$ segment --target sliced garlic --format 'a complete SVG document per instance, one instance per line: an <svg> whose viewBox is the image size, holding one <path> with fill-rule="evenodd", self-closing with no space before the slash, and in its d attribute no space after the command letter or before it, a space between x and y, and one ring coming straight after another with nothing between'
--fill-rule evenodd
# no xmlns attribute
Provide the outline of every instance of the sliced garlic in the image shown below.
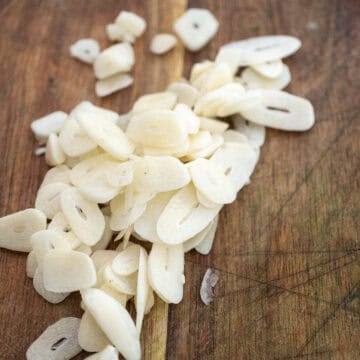
<svg viewBox="0 0 360 360"><path fill-rule="evenodd" d="M105 228L105 222L104 217L96 203L90 202L83 197L78 190L73 187L62 192L60 201L61 205L61 209L72 230L84 244L91 246L94 245L100 240Z"/></svg>
<svg viewBox="0 0 360 360"><path fill-rule="evenodd" d="M70 292L90 287L96 283L96 271L93 263L89 256L81 252L70 250L62 250L50 250L45 256L43 260L43 265L44 285L46 290L56 292Z"/></svg>
<svg viewBox="0 0 360 360"><path fill-rule="evenodd" d="M273 60L275 61L271 61L251 66L252 69L262 76L267 78L274 79L278 78L282 73L283 71L283 64L281 60Z"/></svg>
<svg viewBox="0 0 360 360"><path fill-rule="evenodd" d="M239 82L247 89L262 89L277 90L281 90L288 86L291 80L291 75L288 66L284 64L283 67L282 72L279 77L274 79L266 78L260 75L250 68L246 68L242 73L240 79L239 77Z"/></svg>
<svg viewBox="0 0 360 360"><path fill-rule="evenodd" d="M220 168L222 173L226 175L232 183L236 192L238 192L243 186L247 184L252 173L253 172L258 159L258 154L249 144L233 142L233 143L228 142L218 149L210 159L213 162Z"/></svg>
<svg viewBox="0 0 360 360"><path fill-rule="evenodd" d="M200 120L190 108L190 107L184 104L177 104L174 109L174 111L178 114L182 121L186 122L186 125L188 134L194 134L198 133L200 125Z"/></svg>
<svg viewBox="0 0 360 360"><path fill-rule="evenodd" d="M284 58L294 53L300 48L301 44L300 40L294 37L279 35L273 36L262 36L234 42L227 44L221 47L216 58L216 63L227 63L233 70L234 74L239 66L246 66L259 64Z"/></svg>
<svg viewBox="0 0 360 360"><path fill-rule="evenodd" d="M134 64L134 52L132 46L128 43L120 43L122 44L117 44L110 47L101 52L94 62L94 70L96 78L103 79L113 75L117 73L130 71Z"/></svg>
<svg viewBox="0 0 360 360"><path fill-rule="evenodd" d="M150 49L151 52L158 55L164 54L171 50L171 49L175 47L177 40L175 36L171 34L161 33L163 34L158 34L151 40Z"/></svg>
<svg viewBox="0 0 360 360"><path fill-rule="evenodd" d="M200 295L201 299L205 305L209 305L213 300L214 296L213 289L217 283L219 279L219 272L216 270L209 268L206 272L202 281L200 291Z"/></svg>
<svg viewBox="0 0 360 360"><path fill-rule="evenodd" d="M118 360L118 352L113 346L109 345L107 345L103 350L95 354L89 356L84 359L86 360Z"/></svg>
<svg viewBox="0 0 360 360"><path fill-rule="evenodd" d="M132 76L128 74L121 73L119 74L113 75L110 77L100 80L99 79L96 83L95 91L97 96L102 97L107 96L113 93L131 86L134 80Z"/></svg>
<svg viewBox="0 0 360 360"><path fill-rule="evenodd" d="M44 285L43 274L43 270L39 266L34 273L33 281L33 285L36 292L47 301L51 303L52 304L56 304L60 303L66 299L70 294L69 292L53 292L46 290L45 286Z"/></svg>
<svg viewBox="0 0 360 360"><path fill-rule="evenodd" d="M109 340L93 318L89 311L85 311L81 319L79 328L78 337L78 342L82 349L89 352L98 352L102 350L111 343Z"/></svg>
<svg viewBox="0 0 360 360"><path fill-rule="evenodd" d="M115 20L115 24L116 24L120 26L135 37L137 37L141 36L144 32L146 28L146 23L144 19L138 15L134 13L126 11L121 11Z"/></svg>
<svg viewBox="0 0 360 360"><path fill-rule="evenodd" d="M241 115L246 119L260 125L288 131L304 131L310 129L314 124L315 119L314 114L314 110L312 104L306 99L292 95L286 92L271 90L261 90L261 101L240 111Z"/></svg>
<svg viewBox="0 0 360 360"><path fill-rule="evenodd" d="M60 145L59 139L57 135L53 133L51 133L47 141L45 159L46 157L46 163L50 166L55 166L60 165L65 162L66 157Z"/></svg>
<svg viewBox="0 0 360 360"><path fill-rule="evenodd" d="M84 131L92 140L107 152L116 158L122 160L127 158L133 151L133 144L128 139L124 133L115 123L110 120L98 115L91 111L85 110L76 114L76 118Z"/></svg>
<svg viewBox="0 0 360 360"><path fill-rule="evenodd" d="M123 276L127 276L132 274L138 270L139 266L139 259L141 246L137 245L133 245L128 247L119 253L112 261L111 267L113 271L116 275Z"/></svg>
<svg viewBox="0 0 360 360"><path fill-rule="evenodd" d="M78 189L85 198L91 201L99 203L105 203L109 201L119 194L123 186L129 185L133 178L133 166L128 162L120 163L110 156L106 154L90 158L77 164L71 171L70 177L72 182Z"/></svg>
<svg viewBox="0 0 360 360"><path fill-rule="evenodd" d="M48 170L46 174L40 187L42 187L51 183L58 182L66 184L70 184L70 169L65 165L59 165Z"/></svg>
<svg viewBox="0 0 360 360"><path fill-rule="evenodd" d="M112 24L108 24L106 27L106 31L108 38L112 41L122 41L130 43L134 43L136 38L136 37L124 28L118 24L114 23Z"/></svg>
<svg viewBox="0 0 360 360"><path fill-rule="evenodd" d="M220 135L215 134L211 139L211 143L205 147L197 150L192 151L187 154L186 155L186 160L194 160L200 158L207 158L213 154L223 143L224 142L224 138Z"/></svg>
<svg viewBox="0 0 360 360"><path fill-rule="evenodd" d="M193 86L187 83L183 82L174 82L169 85L167 89L167 92L171 92L175 94L177 97L177 102L180 104L184 104L190 107L191 109L195 103L200 95L198 90Z"/></svg>
<svg viewBox="0 0 360 360"><path fill-rule="evenodd" d="M184 253L182 244L173 246L169 246L162 244L153 244L148 261L148 271L149 281L152 288L162 300L168 303L178 303L183 299L184 273Z"/></svg>
<svg viewBox="0 0 360 360"><path fill-rule="evenodd" d="M187 126L185 122L182 122L178 114L170 110L151 110L140 114L135 115L132 117L127 129L127 134L133 141L147 146L168 147L172 147L180 145L184 143L187 137Z"/></svg>
<svg viewBox="0 0 360 360"><path fill-rule="evenodd" d="M61 319L47 328L29 347L26 353L26 360L35 360L44 359L48 360L71 359L81 352L81 348L78 343L77 336L81 319L71 317Z"/></svg>
<svg viewBox="0 0 360 360"><path fill-rule="evenodd" d="M130 315L122 305L104 292L98 289L88 289L82 291L81 294L86 307L110 341L126 359L133 360L139 360L141 357L141 353L139 336L134 323Z"/></svg>
<svg viewBox="0 0 360 360"><path fill-rule="evenodd" d="M157 223L160 216L163 211L171 198L175 194L172 190L171 192L165 192L157 194L152 200L150 200L145 211L142 216L137 219L134 224L134 230L139 236L145 240L152 242L161 242L156 229Z"/></svg>
<svg viewBox="0 0 360 360"><path fill-rule="evenodd" d="M27 209L0 218L0 247L6 249L15 251L30 252L32 249L30 238L36 232L46 229L46 217L43 212L37 209Z"/></svg>
<svg viewBox="0 0 360 360"><path fill-rule="evenodd" d="M71 56L82 61L86 63L91 64L93 63L100 53L100 47L97 41L93 39L89 38L90 39L81 39L76 42L70 46L70 52Z"/></svg>
<svg viewBox="0 0 360 360"><path fill-rule="evenodd" d="M63 191L70 188L70 186L66 184L59 182L54 182L41 187L38 191L35 202L35 208L41 211L45 214L48 219L51 219L61 210L60 205L60 198Z"/></svg>
<svg viewBox="0 0 360 360"><path fill-rule="evenodd" d="M46 152L46 147L39 147L34 150L34 155L37 156L41 156L45 154Z"/></svg>
<svg viewBox="0 0 360 360"><path fill-rule="evenodd" d="M198 159L188 164L190 165L188 166L193 184L200 191L212 202L218 204L228 204L234 201L236 197L236 192L231 181L214 162L206 159Z"/></svg>
<svg viewBox="0 0 360 360"><path fill-rule="evenodd" d="M265 140L266 130L264 126L249 122L243 118L239 115L233 116L233 122L235 130L239 133L245 135L248 140L253 147L260 147L264 144Z"/></svg>
<svg viewBox="0 0 360 360"><path fill-rule="evenodd" d="M248 143L249 141L247 137L242 133L238 131L232 130L226 130L223 134L224 142L233 142Z"/></svg>
<svg viewBox="0 0 360 360"><path fill-rule="evenodd" d="M218 206L219 205L209 200L201 191L197 190L196 192L197 198L200 204L204 206L205 207L210 208L214 208Z"/></svg>
<svg viewBox="0 0 360 360"><path fill-rule="evenodd" d="M201 205L198 201L194 187L192 185L188 185L175 193L166 206L157 223L157 233L160 239L165 243L173 245L181 243L191 238L205 228L214 218L221 209L221 205L214 208L207 208Z"/></svg>
<svg viewBox="0 0 360 360"><path fill-rule="evenodd" d="M91 256L92 252L93 252L91 247L87 245L83 244L81 244L73 250L75 250L75 251L83 253L86 255Z"/></svg>
<svg viewBox="0 0 360 360"><path fill-rule="evenodd" d="M203 130L209 131L209 132L217 134L221 134L226 131L229 127L229 125L227 122L221 121L214 119L201 117L200 120L200 128Z"/></svg>
<svg viewBox="0 0 360 360"><path fill-rule="evenodd" d="M103 267L108 264L111 264L112 260L118 255L118 252L113 250L96 250L91 256L91 258L97 271L98 271Z"/></svg>
<svg viewBox="0 0 360 360"><path fill-rule="evenodd" d="M199 63L196 63L192 66L191 70L190 79L190 83L192 84L203 75L209 71L214 67L214 63L212 61L206 60Z"/></svg>
<svg viewBox="0 0 360 360"><path fill-rule="evenodd" d="M189 153L202 149L210 145L212 141L212 136L210 132L206 130L201 130L195 134L189 136L190 143L189 146Z"/></svg>
<svg viewBox="0 0 360 360"><path fill-rule="evenodd" d="M134 180L133 185L136 192L143 193L155 194L159 192L165 192L182 188L190 182L190 177L187 169L181 161L173 157L167 156L155 157L145 156L135 162L134 171Z"/></svg>
<svg viewBox="0 0 360 360"><path fill-rule="evenodd" d="M137 272L127 276L120 276L114 273L111 265L107 265L103 270L103 277L106 285L121 293L128 295L136 295Z"/></svg>
<svg viewBox="0 0 360 360"><path fill-rule="evenodd" d="M36 261L36 256L34 251L30 251L27 257L26 264L26 274L29 278L33 278L36 270L38 266L37 259Z"/></svg>
<svg viewBox="0 0 360 360"><path fill-rule="evenodd" d="M138 260L138 268L137 287L135 299L136 315L136 328L139 334L141 333L142 324L146 308L146 305L150 289L148 277L148 256L144 248L140 248Z"/></svg>
<svg viewBox="0 0 360 360"><path fill-rule="evenodd" d="M192 51L197 51L204 47L215 35L218 29L219 23L210 11L206 9L191 8L186 11L174 24L174 29L175 33L179 36L186 48Z"/></svg>
<svg viewBox="0 0 360 360"><path fill-rule="evenodd" d="M65 123L68 116L65 112L60 111L56 111L38 119L33 121L31 124L31 129L40 144L46 143L48 137L53 133L58 134L63 127Z"/></svg>
<svg viewBox="0 0 360 360"><path fill-rule="evenodd" d="M124 294L116 290L112 287L108 286L107 284L103 284L100 288L100 290L104 291L105 293L109 295L125 307L127 307L126 306L128 299L130 299L131 296L126 294Z"/></svg>
<svg viewBox="0 0 360 360"><path fill-rule="evenodd" d="M218 223L218 220L219 216L217 216L212 222L208 231L201 241L195 248L197 252L203 255L208 255L212 247L216 232Z"/></svg>
<svg viewBox="0 0 360 360"><path fill-rule="evenodd" d="M193 249L202 242L205 237L209 231L212 226L213 223L217 217L212 221L201 231L193 237L183 243L183 249L185 253L192 250Z"/></svg>
<svg viewBox="0 0 360 360"><path fill-rule="evenodd" d="M155 110L153 109L159 110L163 109L165 110L169 110L173 109L176 103L177 98L175 93L170 92L160 92L141 96L134 104L132 110L133 115L141 113L146 111Z"/></svg>
<svg viewBox="0 0 360 360"><path fill-rule="evenodd" d="M105 226L101 239L93 246L92 245L92 249L94 252L98 250L105 250L108 246L110 243L112 239L113 233L110 227L110 216L104 214Z"/></svg>

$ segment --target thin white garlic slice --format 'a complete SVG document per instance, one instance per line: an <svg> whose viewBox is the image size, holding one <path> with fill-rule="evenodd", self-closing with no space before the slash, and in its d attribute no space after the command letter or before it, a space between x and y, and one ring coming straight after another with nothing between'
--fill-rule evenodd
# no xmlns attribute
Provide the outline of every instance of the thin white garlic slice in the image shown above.
<svg viewBox="0 0 360 360"><path fill-rule="evenodd" d="M241 109L240 113L244 118L257 124L278 129L290 131L304 131L309 129L313 126L315 121L314 110L312 104L306 99L292 95L286 92L274 90L261 90L261 101L249 107Z"/></svg>
<svg viewBox="0 0 360 360"><path fill-rule="evenodd" d="M203 255L208 255L211 250L215 236L217 228L219 216L217 216L212 222L208 231L202 240L195 248L197 252Z"/></svg>
<svg viewBox="0 0 360 360"><path fill-rule="evenodd" d="M60 303L66 299L70 294L69 292L52 292L47 290L44 285L43 275L43 271L41 267L38 267L35 272L34 274L33 281L33 286L36 292L47 301L51 303L52 304L56 304Z"/></svg>
<svg viewBox="0 0 360 360"><path fill-rule="evenodd" d="M218 204L228 204L232 202L236 199L236 192L231 181L214 162L206 159L198 159L188 164L188 169L189 169L192 181L195 187L200 191L212 202Z"/></svg>
<svg viewBox="0 0 360 360"><path fill-rule="evenodd" d="M91 246L94 245L100 240L105 228L105 222L104 217L97 204L85 199L78 190L73 187L62 192L60 200L61 209L72 230L84 244Z"/></svg>
<svg viewBox="0 0 360 360"><path fill-rule="evenodd" d="M287 87L291 80L291 76L290 71L288 66L284 64L283 67L282 72L279 77L274 79L266 78L260 75L250 68L246 68L242 73L240 78L235 78L235 81L239 81L246 89L262 89L277 90L281 90Z"/></svg>
<svg viewBox="0 0 360 360"><path fill-rule="evenodd" d="M201 299L205 305L209 305L213 300L214 296L213 289L217 283L219 279L219 272L216 270L209 268L206 272L202 281L200 291L200 295Z"/></svg>
<svg viewBox="0 0 360 360"><path fill-rule="evenodd" d="M136 39L136 37L128 31L122 26L118 24L114 23L106 25L106 31L108 38L112 41L122 41L130 43L134 43Z"/></svg>
<svg viewBox="0 0 360 360"><path fill-rule="evenodd" d="M136 327L139 334L141 333L142 324L145 313L148 296L150 289L148 275L148 256L144 248L140 247L138 259L138 267L137 288L135 297L136 317Z"/></svg>
<svg viewBox="0 0 360 360"><path fill-rule="evenodd" d="M198 201L194 187L192 185L188 185L177 192L170 200L161 214L157 223L157 234L162 241L168 244L173 245L181 243L191 238L205 228L214 218L220 210L222 206L220 205L214 208L207 208L201 205Z"/></svg>
<svg viewBox="0 0 360 360"><path fill-rule="evenodd" d="M171 92L175 94L177 97L177 103L182 104L184 104L192 108L195 103L197 100L200 94L198 90L193 86L185 82L173 82L168 86L167 91L167 92Z"/></svg>
<svg viewBox="0 0 360 360"><path fill-rule="evenodd" d="M174 111L178 114L182 121L186 122L187 130L188 134L194 134L198 133L200 126L200 121L198 117L196 115L190 108L190 107L184 104L177 104L174 109Z"/></svg>
<svg viewBox="0 0 360 360"><path fill-rule="evenodd" d="M200 129L208 131L214 134L221 134L226 131L229 127L229 124L226 122L214 119L202 117L200 117Z"/></svg>
<svg viewBox="0 0 360 360"><path fill-rule="evenodd" d="M270 61L255 65L250 66L254 70L259 74L264 77L271 79L275 79L279 77L282 73L284 64L281 60L272 60L274 61Z"/></svg>
<svg viewBox="0 0 360 360"><path fill-rule="evenodd" d="M88 311L92 314L97 323L109 339L110 341L125 358L129 360L139 360L141 357L141 352L139 336L134 323L130 315L122 305L106 293L98 289L89 289L81 291L82 298Z"/></svg>
<svg viewBox="0 0 360 360"><path fill-rule="evenodd" d="M71 359L81 352L81 347L79 346L77 336L81 319L71 317L61 319L47 328L29 347L26 353L26 360L35 360L44 359L48 360Z"/></svg>
<svg viewBox="0 0 360 360"><path fill-rule="evenodd" d="M126 307L127 301L132 297L129 295L125 294L118 291L106 284L103 284L99 289L103 291L107 294L109 295L125 307Z"/></svg>
<svg viewBox="0 0 360 360"><path fill-rule="evenodd" d="M117 291L124 294L129 295L135 295L136 291L137 273L134 273L127 276L120 276L114 273L110 264L104 267L103 272L103 277L105 284Z"/></svg>
<svg viewBox="0 0 360 360"><path fill-rule="evenodd" d="M162 110L160 109L169 110L174 109L175 103L176 105L177 97L175 93L165 91L167 92L161 92L144 95L137 99L133 106L132 111L132 115L138 114L147 111L156 109L157 110Z"/></svg>
<svg viewBox="0 0 360 360"><path fill-rule="evenodd" d="M53 133L58 134L63 127L65 123L68 116L65 112L60 111L56 111L38 119L33 121L31 124L31 129L40 144L46 143L48 137Z"/></svg>
<svg viewBox="0 0 360 360"><path fill-rule="evenodd" d="M100 48L99 44L96 40L89 38L87 39L80 39L70 46L70 52L71 56L86 63L91 64L93 63L100 53Z"/></svg>
<svg viewBox="0 0 360 360"><path fill-rule="evenodd" d="M202 149L210 145L212 141L212 136L210 132L206 130L200 130L195 134L193 134L189 136L189 142L190 140L189 146L189 150L188 148L189 153Z"/></svg>
<svg viewBox="0 0 360 360"><path fill-rule="evenodd" d="M128 43L120 43L122 44L117 44L110 47L101 52L94 62L94 70L96 78L103 79L113 75L117 73L130 71L133 66L135 61L133 47Z"/></svg>
<svg viewBox="0 0 360 360"><path fill-rule="evenodd" d="M183 243L183 248L185 253L189 252L202 242L205 237L209 231L212 226L213 223L217 217L212 221L201 231L193 237Z"/></svg>
<svg viewBox="0 0 360 360"><path fill-rule="evenodd" d="M30 252L32 249L30 238L36 232L46 229L46 217L43 212L37 209L27 209L0 218L0 247L6 249L15 251Z"/></svg>
<svg viewBox="0 0 360 360"><path fill-rule="evenodd" d="M210 157L224 142L224 138L220 135L216 134L211 138L211 143L205 147L194 151L189 152L186 156L186 160L194 160L200 158L206 158Z"/></svg>
<svg viewBox="0 0 360 360"><path fill-rule="evenodd" d="M296 52L300 48L301 44L300 40L294 37L279 35L273 36L262 36L234 42L225 45L221 47L216 58L216 63L227 63L233 70L234 74L239 66L246 66L259 64L284 58Z"/></svg>
<svg viewBox="0 0 360 360"><path fill-rule="evenodd" d="M98 115L91 111L84 110L76 114L76 118L82 128L89 137L97 144L107 152L116 158L122 160L127 158L133 151L134 147L124 133L115 123L110 120Z"/></svg>
<svg viewBox="0 0 360 360"><path fill-rule="evenodd" d="M186 11L174 24L174 29L175 33L179 36L186 48L192 51L197 51L204 47L215 35L219 27L219 23L210 11L206 9L192 8Z"/></svg>
<svg viewBox="0 0 360 360"><path fill-rule="evenodd" d="M237 132L246 136L251 145L255 148L261 147L265 143L266 130L264 126L253 123L246 120L239 115L236 115L232 118L234 127ZM232 140L227 140L230 141Z"/></svg>
<svg viewBox="0 0 360 360"><path fill-rule="evenodd" d="M110 227L110 215L104 215L105 225L105 227L101 238L93 247L92 245L92 249L94 252L98 250L105 250L108 246L110 243L112 239L113 233Z"/></svg>
<svg viewBox="0 0 360 360"><path fill-rule="evenodd" d="M78 342L82 349L89 352L98 352L102 350L111 343L109 340L96 322L92 316L89 311L85 311L81 319L79 328L78 337Z"/></svg>
<svg viewBox="0 0 360 360"><path fill-rule="evenodd" d="M26 274L29 278L33 278L36 270L38 266L35 253L34 251L30 251L27 257L26 264Z"/></svg>
<svg viewBox="0 0 360 360"><path fill-rule="evenodd" d="M111 267L113 271L116 275L123 276L127 276L132 274L138 270L139 266L139 259L141 246L137 245L133 245L126 248L117 255L112 261Z"/></svg>
<svg viewBox="0 0 360 360"><path fill-rule="evenodd" d="M226 175L232 183L236 192L238 192L243 186L247 184L258 160L258 153L252 148L250 144L234 142L228 142L216 151L210 159L213 162L221 169L222 173Z"/></svg>
<svg viewBox="0 0 360 360"><path fill-rule="evenodd" d="M51 183L58 182L66 184L70 184L70 169L65 165L59 165L48 170L44 177L43 181L40 186L41 187L42 187Z"/></svg>
<svg viewBox="0 0 360 360"><path fill-rule="evenodd" d="M144 32L146 28L146 23L144 19L138 15L134 13L126 11L121 11L115 20L115 24L119 25L122 28L127 32L131 34L135 37L137 37L141 36Z"/></svg>
<svg viewBox="0 0 360 360"><path fill-rule="evenodd" d="M96 271L93 263L89 256L81 252L70 250L63 250L57 249L55 250L51 250L44 256L43 263L43 267L44 285L46 290L54 292L70 292L91 287L96 283Z"/></svg>
<svg viewBox="0 0 360 360"><path fill-rule="evenodd" d="M150 51L155 54L160 55L164 54L168 52L173 48L174 48L177 42L177 40L175 36L171 34L161 33L162 34L157 34L151 41L150 47Z"/></svg>
<svg viewBox="0 0 360 360"><path fill-rule="evenodd" d="M132 85L134 80L132 76L128 74L122 73L114 75L110 77L100 80L99 79L96 83L95 89L96 95L100 97L104 97L121 90L126 88Z"/></svg>
<svg viewBox="0 0 360 360"><path fill-rule="evenodd" d="M178 114L170 110L151 110L133 116L127 128L127 134L133 141L147 146L168 147L172 147L180 145L184 143L187 137L187 128L186 123L182 121Z"/></svg>
<svg viewBox="0 0 360 360"><path fill-rule="evenodd" d="M45 214L48 219L52 219L60 210L60 198L63 191L71 187L67 184L59 182L54 182L41 187L38 191L35 202L35 208L41 211Z"/></svg>
<svg viewBox="0 0 360 360"><path fill-rule="evenodd" d="M173 246L169 246L164 244L156 244L153 245L148 258L148 271L149 281L152 288L162 300L168 303L179 303L183 297L183 288L185 280L184 273L184 253L182 244Z"/></svg>
<svg viewBox="0 0 360 360"><path fill-rule="evenodd" d="M96 250L91 256L91 258L97 271L98 271L106 265L111 264L112 260L118 255L118 252L113 250Z"/></svg>
<svg viewBox="0 0 360 360"><path fill-rule="evenodd" d="M65 154L61 148L58 136L56 134L52 133L49 137L47 141L45 159L46 159L46 163L50 166L55 166L60 165L65 162L66 158Z"/></svg>

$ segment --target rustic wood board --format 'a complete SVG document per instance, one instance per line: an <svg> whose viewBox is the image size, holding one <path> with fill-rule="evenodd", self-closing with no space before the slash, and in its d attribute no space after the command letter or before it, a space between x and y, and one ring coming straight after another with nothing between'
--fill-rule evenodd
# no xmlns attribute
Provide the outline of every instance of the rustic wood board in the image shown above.
<svg viewBox="0 0 360 360"><path fill-rule="evenodd" d="M80 1L0 0L0 109L0 216L33 206L37 189L46 170L44 159L31 155L37 145L29 130L31 120L55 110L69 111L79 102L86 99L122 113L127 111L139 95L163 89L169 81L188 74L193 62L214 57L220 45L232 40L266 34L291 34L303 39L302 50L286 61L291 69L293 79L288 91L311 99L316 111L317 123L310 132L298 134L268 130L260 161L249 186L240 193L236 202L224 208L212 253L206 257L196 254L187 254L185 297L180 305L167 307L158 300L155 310L145 321L143 341L144 359L359 359L360 314L359 221L359 175L360 131L359 81L360 5L356 0L281 1L253 0L214 0ZM27 347L48 325L65 316L80 316L79 297L75 295L56 306L45 303L33 290L32 283L25 275L25 255L0 249L0 331L1 359L23 359ZM69 57L68 46L81 37L97 38L103 47L109 46L103 27L123 9L134 11L148 19L148 31L136 44L135 84L131 88L102 100L95 98L92 69ZM188 7L208 7L220 21L220 31L211 43L199 53L191 54L179 47L168 55L157 57L150 54L148 48L151 37L161 31L171 31L173 22ZM206 308L199 299L200 280L209 265L219 270L220 276L214 303Z"/></svg>

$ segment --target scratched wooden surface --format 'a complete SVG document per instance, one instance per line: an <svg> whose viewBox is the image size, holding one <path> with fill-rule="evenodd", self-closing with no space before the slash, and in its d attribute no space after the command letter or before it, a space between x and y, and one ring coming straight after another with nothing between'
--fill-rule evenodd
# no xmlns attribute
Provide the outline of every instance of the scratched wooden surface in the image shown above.
<svg viewBox="0 0 360 360"><path fill-rule="evenodd" d="M44 159L31 155L37 145L29 130L31 120L55 110L70 111L79 101L87 99L122 113L128 111L133 101L141 94L162 90L169 81L188 74L193 62L214 57L219 46L229 41L264 34L288 34L297 36L304 42L301 50L286 62L291 68L292 82L287 91L312 99L316 113L316 125L310 132L298 134L270 130L251 184L240 193L236 202L224 208L212 253L205 257L198 254L187 254L185 295L181 305L167 307L159 301L145 322L143 339L144 359L358 359L360 332L359 203L360 106L359 102L360 4L357 0L278 1L272 0L214 0L80 1L0 0L0 216L33 206L36 191L47 168ZM59 305L46 304L33 290L32 283L25 275L25 255L0 249L0 359L23 359L27 347L48 325L65 316L80 316L79 297L75 294ZM148 31L136 44L135 84L130 88L102 100L95 98L93 73L90 67L74 60L68 54L68 46L79 38L94 37L104 47L109 45L103 28L123 9L133 11L145 17L148 23ZM157 57L148 52L150 38L159 31L171 31L173 22L187 7L205 7L210 9L220 21L220 30L212 42L199 53L191 54L179 47L168 55ZM219 269L220 279L215 291L216 299L212 305L205 307L199 299L200 280L209 266Z"/></svg>

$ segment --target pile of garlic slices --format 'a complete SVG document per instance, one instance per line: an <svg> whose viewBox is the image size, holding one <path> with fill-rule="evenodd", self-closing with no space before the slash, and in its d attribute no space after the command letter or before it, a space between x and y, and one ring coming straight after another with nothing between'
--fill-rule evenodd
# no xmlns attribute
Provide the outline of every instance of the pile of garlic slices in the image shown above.
<svg viewBox="0 0 360 360"><path fill-rule="evenodd" d="M183 299L184 275L184 253L194 249L203 255L211 251L221 207L236 200L237 193L250 182L265 136L265 126L286 130L301 131L311 128L315 122L313 108L308 100L280 91L290 80L289 68L280 60L293 53L301 46L298 39L286 36L269 36L236 42L221 49L215 62L207 61L193 65L190 80L171 83L166 91L139 97L128 114L120 116L115 112L82 101L69 115L58 111L32 123L32 129L39 141L46 141L46 161L52 167L47 173L38 191L34 208L0 218L0 246L11 250L28 252L27 275L33 278L34 290L51 303L60 303L72 292L80 290L84 315L79 323L68 317L57 331L45 332L28 350L27 359L40 359L42 350L51 360L61 352L63 358L70 358L82 349L97 353L92 359L118 359L118 351L127 359L141 359L140 336L144 315L150 311L154 303L154 292L166 303L178 303ZM71 335L78 329L78 346L74 346L74 338L54 346L68 329ZM125 307L132 298L136 306L135 322ZM115 241L122 240L115 250L106 250L115 235ZM220 119L232 116L234 130L229 130L229 123ZM247 66L239 78L234 75L240 66ZM131 235L137 240L129 241Z"/></svg>

